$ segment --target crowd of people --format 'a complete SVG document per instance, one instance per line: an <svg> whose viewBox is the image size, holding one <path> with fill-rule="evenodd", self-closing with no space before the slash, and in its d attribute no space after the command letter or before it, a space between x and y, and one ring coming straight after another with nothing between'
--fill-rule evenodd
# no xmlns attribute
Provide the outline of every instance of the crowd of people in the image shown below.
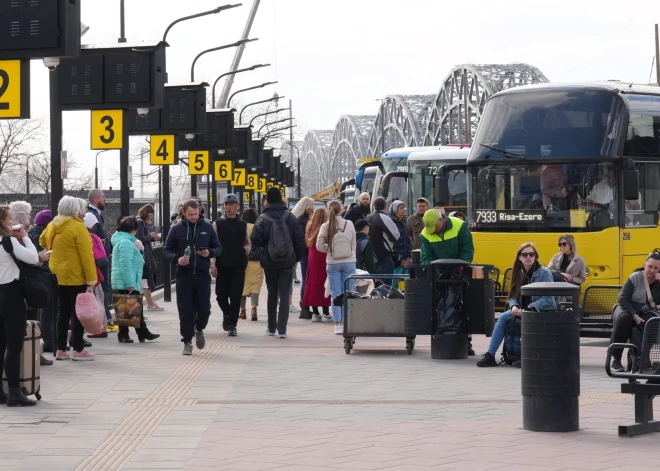
<svg viewBox="0 0 660 471"><path fill-rule="evenodd" d="M267 335L286 339L290 312L300 312L300 319L334 323L334 334L343 335L343 311L333 300L354 286L349 277L359 270L374 275L404 273L411 261L413 250L419 250L422 265L441 259L461 259L472 264L475 250L468 224L460 211L445 215L443 208L431 208L427 198L417 198L414 214L408 215L406 204L398 199L388 206L384 198L362 193L355 205L343 211L340 201L330 201L325 208L316 208L311 197L301 198L290 212L278 188L268 189L261 214L250 208L239 214L239 198L231 192L223 198L223 215L216 222L205 219L200 201L192 198L181 205L163 247L164 259L175 268L176 294L184 356L193 354L193 337L198 350L205 348L205 331L211 314L211 284L215 278L215 296L223 316L222 325L228 336L237 336L238 319L246 319L249 299L251 321L258 321L259 296L265 280L267 292ZM107 294L145 297L134 332L140 342L156 340L160 336L148 330L143 311L163 311L151 296L155 288L156 262L151 244L161 238L153 229L154 209L150 204L141 208L136 216L122 216L112 237L107 235L104 217L105 199L102 190L91 190L87 200L65 195L59 202L56 217L48 210L38 212L32 220L30 203L19 201L0 207L0 359L9 387L8 395L0 390L0 403L27 406L35 404L19 390L19 363L27 319L41 322L43 352L54 352L56 360L90 361L95 358L76 312L76 297L91 290L99 293L107 323L103 332L91 333L88 338L103 338L116 330L118 343L133 343L127 325L115 326ZM526 310L556 310L556 298L545 296L523 297L521 289L527 283L561 281L581 285L585 280L586 261L578 255L575 239L568 233L558 238L558 251L544 267L534 242L521 244L514 257L506 311L499 316L487 350L476 364L481 367L497 366L496 353L504 339L506 322ZM650 254L643 269L632 274L622 289L614 316L613 342L625 342L632 327L640 326L652 316L648 303L660 303L660 254ZM27 306L18 284L20 270L14 257L24 263L47 265L57 281L52 300L40 310ZM300 310L294 309L291 300L298 265L301 271ZM621 351L615 351L612 370L621 370ZM42 366L53 363L42 355Z"/></svg>

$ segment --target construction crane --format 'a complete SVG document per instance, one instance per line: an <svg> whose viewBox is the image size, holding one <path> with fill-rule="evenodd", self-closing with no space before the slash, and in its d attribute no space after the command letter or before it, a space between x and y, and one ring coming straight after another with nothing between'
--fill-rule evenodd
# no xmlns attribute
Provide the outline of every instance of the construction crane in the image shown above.
<svg viewBox="0 0 660 471"><path fill-rule="evenodd" d="M339 196L341 191L340 188L341 188L340 183L336 182L316 193L310 196L316 201L326 201L334 198Z"/></svg>

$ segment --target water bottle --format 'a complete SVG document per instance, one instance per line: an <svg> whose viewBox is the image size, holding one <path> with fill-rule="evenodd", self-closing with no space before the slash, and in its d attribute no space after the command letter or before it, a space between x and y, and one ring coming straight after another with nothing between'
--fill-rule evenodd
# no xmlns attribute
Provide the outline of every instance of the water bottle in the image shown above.
<svg viewBox="0 0 660 471"><path fill-rule="evenodd" d="M188 261L191 255L191 250L190 246L187 246L184 252L184 258Z"/></svg>

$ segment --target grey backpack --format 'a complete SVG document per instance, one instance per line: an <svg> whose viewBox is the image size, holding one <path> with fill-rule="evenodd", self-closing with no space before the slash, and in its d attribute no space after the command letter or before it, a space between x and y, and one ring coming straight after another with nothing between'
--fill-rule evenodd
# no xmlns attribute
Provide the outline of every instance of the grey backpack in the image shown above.
<svg viewBox="0 0 660 471"><path fill-rule="evenodd" d="M270 236L267 247L268 254L271 260L275 263L285 263L295 259L295 253L289 230L285 220L287 215L286 211L278 220L262 213L262 217L271 223L271 227Z"/></svg>

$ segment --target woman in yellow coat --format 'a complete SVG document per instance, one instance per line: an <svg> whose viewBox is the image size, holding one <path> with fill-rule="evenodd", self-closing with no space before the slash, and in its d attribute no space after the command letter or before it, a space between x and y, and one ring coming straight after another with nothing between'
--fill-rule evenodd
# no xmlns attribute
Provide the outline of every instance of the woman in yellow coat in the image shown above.
<svg viewBox="0 0 660 471"><path fill-rule="evenodd" d="M259 251L262 250L258 247L252 246L245 275L244 287L241 300L241 309L239 317L246 320L246 300L249 295L251 299L251 321L257 321L257 309L259 300L259 296L263 282L264 277L264 273L260 263ZM250 236L258 216L254 209L246 209L243 214L242 219L248 223L248 238Z"/></svg>

